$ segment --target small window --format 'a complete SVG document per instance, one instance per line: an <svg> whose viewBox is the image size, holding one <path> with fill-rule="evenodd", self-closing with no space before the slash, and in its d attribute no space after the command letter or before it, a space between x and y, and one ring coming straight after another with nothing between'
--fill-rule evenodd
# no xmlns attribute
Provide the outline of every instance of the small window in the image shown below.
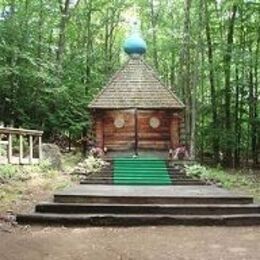
<svg viewBox="0 0 260 260"><path fill-rule="evenodd" d="M160 125L160 120L156 117L151 117L149 122L150 126L151 127L155 129L159 127Z"/></svg>

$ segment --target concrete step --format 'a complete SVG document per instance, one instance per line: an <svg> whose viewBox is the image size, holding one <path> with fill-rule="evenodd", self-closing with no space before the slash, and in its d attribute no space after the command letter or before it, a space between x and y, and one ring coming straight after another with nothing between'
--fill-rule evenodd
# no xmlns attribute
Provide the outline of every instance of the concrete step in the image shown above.
<svg viewBox="0 0 260 260"><path fill-rule="evenodd" d="M208 185L207 183L197 180L173 180L172 183L168 184L168 183L163 184L157 183L151 183L151 179L147 178L148 179L144 179L140 180L140 185ZM88 179L80 181L80 184L84 185L89 184L103 184L114 185L113 180L112 178L108 179L101 179L92 178ZM124 185L123 182L125 179L125 184L128 185L138 185L136 179L131 180L127 179L127 182L125 178L124 180L119 180L121 181L121 185ZM154 179L153 180L154 182Z"/></svg>
<svg viewBox="0 0 260 260"><path fill-rule="evenodd" d="M157 184L156 181L158 181L158 186L162 180L169 180L169 177L165 176L163 179L162 176L157 176L153 175L155 176L122 176L115 178L123 184L124 180L127 184L131 185L131 183L134 184L138 184L138 181L145 185L146 184ZM165 184L170 185L206 185L207 183L201 180L198 180L184 177L180 177L174 178L176 177L172 176L170 178L172 182L171 184ZM111 177L103 176L91 176L93 177L83 179L80 183L81 184L113 184L114 177L113 179L112 175Z"/></svg>
<svg viewBox="0 0 260 260"><path fill-rule="evenodd" d="M119 179L128 179L130 178L135 179L156 178L167 178L171 177L173 179L188 180L192 180L201 181L203 180L197 179L196 179L184 176L173 176L151 175L142 175L138 176L128 175L117 175L116 178ZM100 179L113 179L114 177L115 176L101 175L90 175L85 177L85 178Z"/></svg>
<svg viewBox="0 0 260 260"><path fill-rule="evenodd" d="M118 180L135 180L142 179L140 180L147 179L152 179L156 180L169 179L169 177L174 180L181 180L194 181L198 181L203 182L202 180L189 178L184 176L180 176L176 177L175 176L159 175L142 175L138 176L128 175L117 175L116 178ZM86 180L88 179L105 180L114 179L114 177L112 176L90 175L92 176L86 176Z"/></svg>
<svg viewBox="0 0 260 260"><path fill-rule="evenodd" d="M210 185L206 183L205 182L193 180L187 181L186 180L182 181L174 180L172 184L173 185L181 185L185 186L194 185L199 185L197 186L202 185Z"/></svg>
<svg viewBox="0 0 260 260"><path fill-rule="evenodd" d="M175 196L156 196L158 195L150 196L144 196L146 195L138 196L128 196L123 194L119 196L113 195L96 195L76 193L69 192L67 193L60 193L54 194L54 202L59 203L109 203L116 204L120 203L125 204L249 204L253 203L253 198L249 196L233 195L228 196L222 195L211 195L207 196L203 195L199 195ZM121 185L116 185L117 188ZM180 185L175 187L181 187Z"/></svg>
<svg viewBox="0 0 260 260"><path fill-rule="evenodd" d="M101 178L105 177L110 178L108 177L112 178L113 174L111 173L107 173L101 172L103 173L97 174L94 173L89 175L86 177L97 178ZM159 173L155 172L157 173L140 173L139 172L138 177L161 177L162 175L163 174ZM172 178L176 178L195 179L191 177L183 174L170 174L167 176L171 176ZM132 173L121 173L116 175L119 177L129 177L133 176Z"/></svg>
<svg viewBox="0 0 260 260"><path fill-rule="evenodd" d="M138 226L161 225L176 225L211 226L215 225L224 226L245 226L260 225L260 214L246 214L224 215L170 215L166 214L158 215L142 214L138 215L118 214L69 214L33 213L31 214L21 214L17 215L17 222L20 224L36 224L59 225L74 225L78 226L82 225L89 226Z"/></svg>
<svg viewBox="0 0 260 260"><path fill-rule="evenodd" d="M176 204L162 204L164 205L156 204L147 204L143 205L131 204L94 204L60 203L51 203L47 202L45 203L41 203L37 205L35 211L43 213L78 214L92 214L96 213L109 214L162 214L185 215L213 215L246 214L260 214L260 205L254 204L219 204L221 205L213 204L188 204L184 205Z"/></svg>

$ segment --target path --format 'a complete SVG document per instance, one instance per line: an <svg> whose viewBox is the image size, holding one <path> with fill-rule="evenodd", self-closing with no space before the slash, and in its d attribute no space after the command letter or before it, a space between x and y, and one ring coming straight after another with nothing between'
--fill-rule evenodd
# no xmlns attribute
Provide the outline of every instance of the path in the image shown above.
<svg viewBox="0 0 260 260"><path fill-rule="evenodd" d="M11 233L0 232L0 260L7 260L82 260L105 260L109 259L132 260L165 260L169 259L184 260L216 260L238 260L255 260L259 259L260 251L260 227L240 228L228 227L190 227L150 227L128 228L46 228L35 227L27 230L21 230L17 228Z"/></svg>

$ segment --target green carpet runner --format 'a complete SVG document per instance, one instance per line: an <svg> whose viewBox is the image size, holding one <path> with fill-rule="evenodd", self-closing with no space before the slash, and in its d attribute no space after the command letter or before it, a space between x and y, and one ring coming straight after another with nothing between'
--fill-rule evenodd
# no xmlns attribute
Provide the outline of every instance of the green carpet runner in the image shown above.
<svg viewBox="0 0 260 260"><path fill-rule="evenodd" d="M166 164L164 160L153 157L138 157L134 158L130 157L120 157L113 160L113 180L114 184L127 185L167 185L171 184L171 181Z"/></svg>

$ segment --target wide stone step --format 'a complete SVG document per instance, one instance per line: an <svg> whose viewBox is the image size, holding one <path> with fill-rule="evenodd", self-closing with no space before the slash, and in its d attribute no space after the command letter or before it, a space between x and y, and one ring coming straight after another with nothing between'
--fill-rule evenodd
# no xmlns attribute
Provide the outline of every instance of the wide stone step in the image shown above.
<svg viewBox="0 0 260 260"><path fill-rule="evenodd" d="M35 210L36 212L47 213L84 214L102 213L109 214L163 214L186 215L212 215L245 214L260 214L260 205L254 204L223 204L219 205L209 204L185 204L187 205L171 204L167 205L167 204L162 205L150 204L141 205L133 204L88 204L66 203L50 203L41 203L37 205Z"/></svg>
<svg viewBox="0 0 260 260"><path fill-rule="evenodd" d="M107 195L93 195L89 194L71 193L65 194L59 193L61 194L54 194L54 202L63 203L108 203L139 204L249 204L253 203L253 198L246 196L216 196L218 195L208 196L193 195L187 196L128 196L123 194L119 196ZM179 185L175 187L180 187Z"/></svg>
<svg viewBox="0 0 260 260"><path fill-rule="evenodd" d="M59 225L76 225L78 226L82 225L89 226L138 226L161 225L185 225L204 226L208 225L210 226L214 225L227 226L239 226L260 225L260 214L246 214L224 215L172 215L164 214L160 215L140 214L136 215L122 214L72 214L38 213L34 213L30 214L21 214L17 215L17 222L20 224L36 224Z"/></svg>

